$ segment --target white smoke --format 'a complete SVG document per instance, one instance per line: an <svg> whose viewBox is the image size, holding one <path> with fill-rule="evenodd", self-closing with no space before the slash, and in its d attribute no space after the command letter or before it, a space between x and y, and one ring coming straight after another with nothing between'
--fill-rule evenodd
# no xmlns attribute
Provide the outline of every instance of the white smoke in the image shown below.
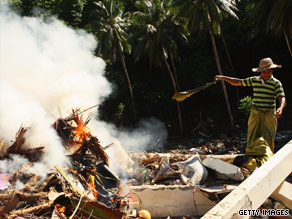
<svg viewBox="0 0 292 219"><path fill-rule="evenodd" d="M3 172L4 169L6 173L12 174L16 172L16 171L20 169L22 164L28 162L28 160L19 155L13 155L12 154L11 159L4 160L0 160L0 173Z"/></svg>
<svg viewBox="0 0 292 219"><path fill-rule="evenodd" d="M58 117L68 117L75 108L85 109L99 103L111 93L112 87L104 76L105 62L93 54L97 43L93 36L81 30L73 30L55 18L45 22L39 18L33 17L20 17L0 4L0 106L0 138L8 142L14 141L15 136L21 125L31 128L27 131L26 144L32 148L44 146L44 154L41 166L48 167L65 164L65 154L59 138L51 127ZM98 116L92 114L89 126L93 135L97 136L103 146L111 143L113 137L120 139L127 149L144 149L150 145L154 146L158 142L162 143L166 137L166 131L162 123L157 120L150 119L147 123L142 123L139 129L129 132L120 132L112 125L94 119ZM88 110L86 117L97 110Z"/></svg>
<svg viewBox="0 0 292 219"><path fill-rule="evenodd" d="M65 155L64 150L57 135L50 125L60 116L66 117L70 115L72 109L89 107L98 103L111 92L111 87L109 83L103 75L105 64L103 60L94 56L93 52L96 46L96 42L93 36L82 31L76 31L69 28L60 21L53 17L49 22L45 22L38 18L28 17L20 17L1 6L0 23L0 76L1 80L0 91L0 101L1 105L0 114L0 137L8 142L13 141L17 132L21 125L31 128L27 131L26 144L30 147L34 147L45 146L44 164L50 165L62 164L65 160Z"/></svg>
<svg viewBox="0 0 292 219"><path fill-rule="evenodd" d="M118 131L112 132L112 135L116 137L120 141L124 148L128 150L129 151L137 151L152 150L161 148L165 142L165 140L167 137L167 132L163 123L157 119L155 118L151 118L147 119L141 120L136 128L129 130Z"/></svg>

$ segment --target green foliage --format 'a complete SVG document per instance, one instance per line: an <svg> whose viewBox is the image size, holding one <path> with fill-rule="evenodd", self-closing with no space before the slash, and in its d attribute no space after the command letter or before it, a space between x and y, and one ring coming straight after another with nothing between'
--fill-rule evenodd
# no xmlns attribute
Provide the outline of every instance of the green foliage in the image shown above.
<svg viewBox="0 0 292 219"><path fill-rule="evenodd" d="M151 1L147 0L148 1L137 1L135 5L138 11L133 14L132 18L133 24L133 29L132 41L134 45L133 55L137 61L139 59L143 56L146 55L149 61L150 69L151 69L153 64L161 68L164 64L164 60L168 58L171 54L175 59L178 59L177 48L179 42L187 42L184 30L183 25L176 20L171 12L171 1L169 0L162 1L158 0Z"/></svg>
<svg viewBox="0 0 292 219"><path fill-rule="evenodd" d="M186 18L186 23L185 27L190 31L196 31L204 34L209 32L210 28L212 28L214 33L219 33L220 29L220 25L224 17L232 16L237 19L238 18L235 12L237 8L234 0L216 0L218 1L210 0L199 1L187 0L176 0L173 5L178 9L177 16Z"/></svg>
<svg viewBox="0 0 292 219"><path fill-rule="evenodd" d="M249 3L246 10L249 24L253 31L257 33L271 31L276 34L281 35L285 32L292 39L292 18L291 14L292 8L292 0L261 0L256 3Z"/></svg>
<svg viewBox="0 0 292 219"><path fill-rule="evenodd" d="M125 9L123 3L119 1L109 0L100 1L94 2L93 7L90 13L92 14L91 19L86 26L88 30L95 34L99 42L97 49L97 53L102 55L103 58L113 63L119 57L125 53L131 54L131 46L129 42L129 35L127 31L130 24L130 18L128 13L125 13Z"/></svg>
<svg viewBox="0 0 292 219"><path fill-rule="evenodd" d="M67 24L73 26L77 26L81 21L82 17L82 13L87 0L20 0L8 0L14 10L21 10L21 14L25 16L32 16L36 15L44 18L52 16L56 16Z"/></svg>
<svg viewBox="0 0 292 219"><path fill-rule="evenodd" d="M252 107L252 98L250 96L246 96L240 100L240 104L238 108L240 111L242 113L247 116L247 114L248 116L250 112Z"/></svg>
<svg viewBox="0 0 292 219"><path fill-rule="evenodd" d="M117 108L117 111L114 115L114 117L118 120L120 125L124 124L123 123L123 119L124 115L125 105L122 103L120 103Z"/></svg>

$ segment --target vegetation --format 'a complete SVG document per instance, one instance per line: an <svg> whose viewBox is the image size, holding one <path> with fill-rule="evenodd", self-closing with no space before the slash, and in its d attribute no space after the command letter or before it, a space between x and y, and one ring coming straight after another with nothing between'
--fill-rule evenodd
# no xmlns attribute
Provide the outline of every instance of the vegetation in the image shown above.
<svg viewBox="0 0 292 219"><path fill-rule="evenodd" d="M238 108L240 111L241 112L246 116L248 116L251 110L252 106L252 97L248 96L245 97L240 100L240 104Z"/></svg>
<svg viewBox="0 0 292 219"><path fill-rule="evenodd" d="M52 15L57 17L73 28L83 29L95 35L99 43L95 53L107 62L106 77L117 85L117 93L106 100L101 108L101 115L106 120L126 126L133 125L142 118L152 116L157 117L166 123L171 135L177 135L178 131L186 133L196 126L195 122L199 118L213 117L223 123L229 120L231 125L226 124L230 132L239 119L236 115L238 110L238 95L242 98L252 91L239 88L238 94L233 86L222 83L223 93L219 86L212 87L193 96L182 103L170 99L174 92L191 89L211 81L216 74L230 75L236 73L237 77L243 78L253 75L251 68L257 66L260 59L269 56L276 62L284 66L282 73L276 76L283 84L288 94L288 78L292 70L291 58L292 18L292 0L261 0L257 1L245 0L148 0L140 1L98 0L6 0L11 3L12 8L24 16L40 16L45 18ZM246 111L249 99L244 98L241 105ZM227 105L227 113L224 112ZM223 103L225 97L225 108Z"/></svg>

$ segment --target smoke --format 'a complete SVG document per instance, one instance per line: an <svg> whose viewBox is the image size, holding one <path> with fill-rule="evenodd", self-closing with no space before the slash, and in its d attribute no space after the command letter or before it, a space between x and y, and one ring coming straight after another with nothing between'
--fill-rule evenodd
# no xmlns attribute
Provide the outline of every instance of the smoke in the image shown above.
<svg viewBox="0 0 292 219"><path fill-rule="evenodd" d="M22 164L28 162L28 160L27 159L22 157L19 155L12 155L11 158L13 159L4 160L0 160L0 173L1 171L2 170L6 170L6 173L8 173L12 174L16 172L16 171L20 169Z"/></svg>
<svg viewBox="0 0 292 219"><path fill-rule="evenodd" d="M45 22L38 18L28 17L20 17L5 8L1 5L0 24L1 33L0 38L0 76L1 80L0 91L0 101L1 105L0 114L0 137L6 141L13 141L20 126L30 127L27 133L26 140L26 144L30 147L34 147L45 146L45 153L43 163L50 166L58 164L60 165L65 162L65 153L60 141L54 130L50 126L58 117L62 116L66 117L70 115L72 109L79 108L86 108L98 103L111 92L111 86L103 75L105 64L103 60L94 56L93 52L96 46L96 42L93 36L82 31L76 31L69 28L60 21L54 18L47 22Z"/></svg>
<svg viewBox="0 0 292 219"><path fill-rule="evenodd" d="M36 17L20 17L0 4L0 105L0 138L8 142L14 141L15 135L21 126L30 127L26 134L26 144L32 148L41 146L45 147L41 166L48 167L65 164L66 160L64 150L59 138L51 127L58 117L68 117L75 108L85 109L103 101L112 91L112 86L104 76L105 62L93 54L97 43L93 36L82 30L73 30L60 21L53 17L46 22ZM138 128L129 132L122 132L112 125L93 119L99 117L91 112L97 112L95 109L82 116L90 115L92 119L89 124L92 134L99 138L103 146L110 144L114 137L118 139L130 149L144 149L155 142L163 142L167 136L164 126L160 121L152 119L142 122Z"/></svg>
<svg viewBox="0 0 292 219"><path fill-rule="evenodd" d="M167 132L163 123L157 119L155 118L151 118L147 119L141 120L136 128L131 130L125 130L121 132L119 131L112 132L112 135L116 137L121 143L126 150L131 151L137 151L152 150L161 148L165 142L165 140L167 137Z"/></svg>

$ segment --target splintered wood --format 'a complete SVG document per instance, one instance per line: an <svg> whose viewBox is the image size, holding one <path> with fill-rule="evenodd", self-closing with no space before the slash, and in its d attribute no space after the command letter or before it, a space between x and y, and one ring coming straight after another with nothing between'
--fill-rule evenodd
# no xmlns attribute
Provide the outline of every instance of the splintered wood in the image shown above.
<svg viewBox="0 0 292 219"><path fill-rule="evenodd" d="M122 199L118 194L118 188L119 180L111 175L103 175L109 171L106 167L109 163L109 158L97 138L91 135L90 131L87 125L90 120L88 117L83 123L80 110L72 110L72 114L68 117L58 119L52 126L60 137L62 141L62 144L68 153L68 166L63 167L55 166L55 170L47 170L45 177L37 172L34 165L42 159L44 146L29 149L26 145L26 135L29 128L21 127L16 135L16 139L11 145L3 141L0 141L0 160L4 161L13 159L14 154L26 158L29 162L17 170L13 173L6 173L0 168L0 218L15 218L19 217L26 218L101 218L110 219L121 218L125 215L120 208Z"/></svg>

